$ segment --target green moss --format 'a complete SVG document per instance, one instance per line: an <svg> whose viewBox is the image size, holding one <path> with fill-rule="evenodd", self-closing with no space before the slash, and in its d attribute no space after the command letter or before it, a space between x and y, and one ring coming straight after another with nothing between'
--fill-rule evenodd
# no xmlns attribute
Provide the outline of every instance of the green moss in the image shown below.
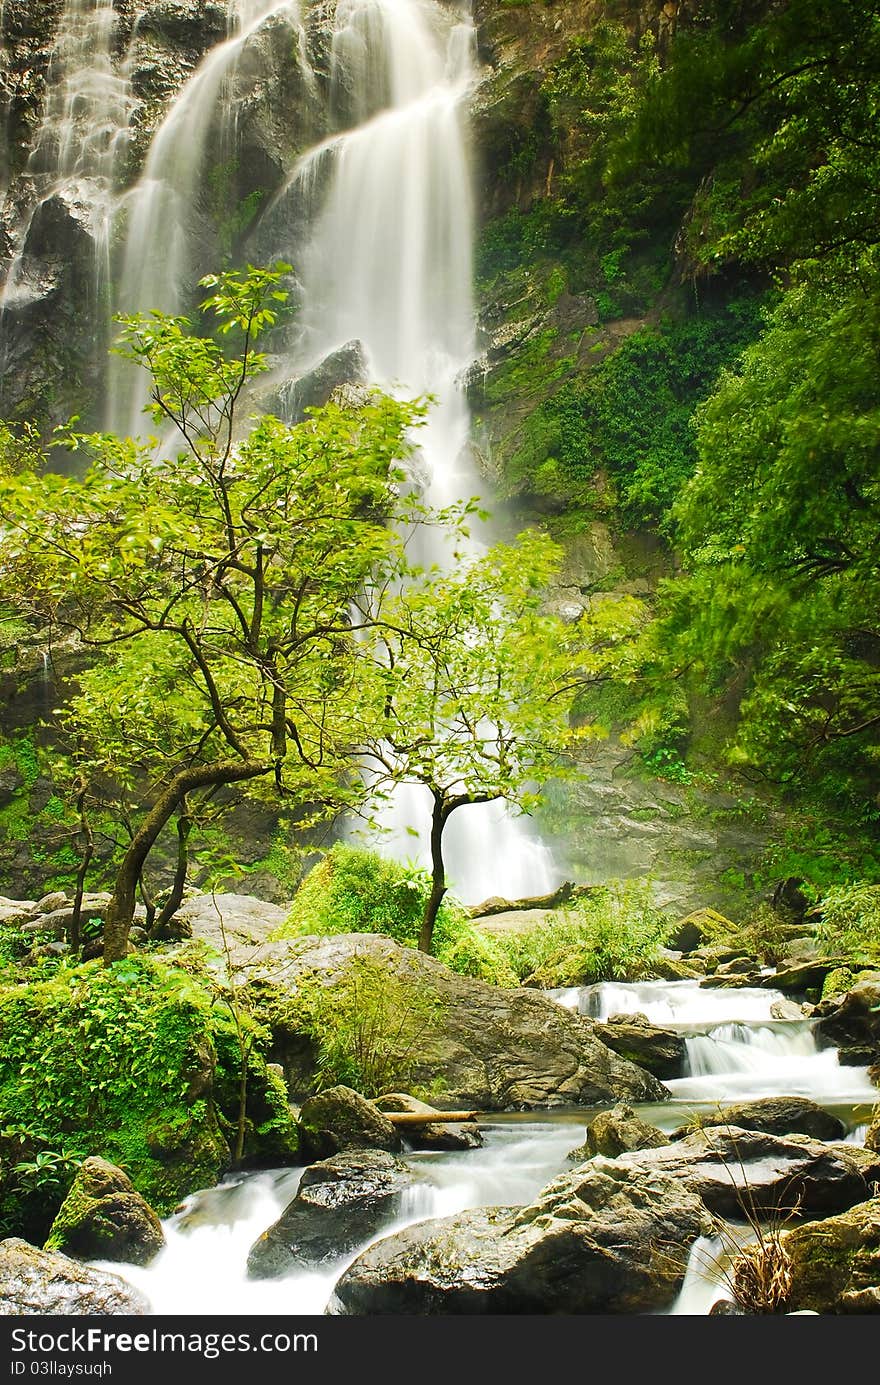
<svg viewBox="0 0 880 1385"><path fill-rule="evenodd" d="M61 967L53 978L0 990L0 1021L5 1039L0 1064L0 1128L21 1132L41 1146L64 1147L81 1157L97 1153L126 1170L138 1190L162 1213L194 1188L215 1182L230 1155L211 1092L216 1058L213 1038L216 1022L209 995L186 972L155 959L129 958L106 969L98 962ZM6 1228L14 1231L16 1199L3 1203Z"/></svg>

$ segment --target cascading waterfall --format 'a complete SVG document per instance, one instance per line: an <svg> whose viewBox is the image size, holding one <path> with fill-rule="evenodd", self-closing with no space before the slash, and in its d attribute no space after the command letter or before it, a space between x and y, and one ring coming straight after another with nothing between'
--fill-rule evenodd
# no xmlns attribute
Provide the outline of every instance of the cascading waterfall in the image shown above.
<svg viewBox="0 0 880 1385"><path fill-rule="evenodd" d="M369 1244L314 1270L295 1270L278 1280L249 1280L246 1275L247 1252L263 1231L276 1220L295 1194L302 1170L260 1173L194 1194L180 1211L165 1222L166 1247L147 1268L107 1263L102 1267L132 1282L147 1296L154 1312L163 1314L256 1315L270 1313L323 1314L340 1274ZM449 1216L469 1208L494 1203L527 1203L563 1168L566 1154L576 1142L579 1127L573 1124L536 1123L488 1127L483 1148L454 1155L409 1155L413 1168L423 1176L402 1196L395 1216L381 1229L381 1238L423 1220Z"/></svg>
<svg viewBox="0 0 880 1385"><path fill-rule="evenodd" d="M836 1049L817 1047L809 1019L779 1018L773 1012L785 1001L782 993L771 988L746 987L708 990L695 981L630 984L604 983L588 987L566 988L548 992L560 1003L590 1017L604 1021L614 1014L644 1014L651 1023L683 1033L687 1051L687 1075L664 1083L677 1100L714 1104L785 1093L805 1096L820 1103L856 1103L876 1100L876 1091L864 1068L840 1066Z"/></svg>
<svg viewBox="0 0 880 1385"><path fill-rule="evenodd" d="M479 487L468 457L469 413L459 379L476 354L472 289L473 206L463 103L475 79L473 27L468 16L425 0L342 0L336 12L331 65L332 104L337 119L359 122L321 144L301 161L293 176L294 192L315 206L310 236L296 263L302 286L302 330L296 374L348 343L360 342L372 382L402 398L431 393L437 401L419 438L426 501L440 506L472 496ZM473 903L501 889L511 897L548 891L557 880L549 852L501 802L462 809L450 819L445 841L450 885L461 898ZM401 784L382 818L383 836L378 845L388 855L429 861L430 796L422 786ZM455 560L442 542L418 557L445 565Z"/></svg>
<svg viewBox="0 0 880 1385"><path fill-rule="evenodd" d="M230 36L210 51L175 99L154 136L139 181L121 201L120 213L126 223L116 307L121 313L160 311L174 315L188 306L194 287L194 249L198 242L198 194L209 138L221 140L231 129L233 117L228 98L229 86L246 44L262 25L278 17L299 28L299 0L237 0L229 7ZM115 431L136 436L144 431L143 410L149 393L143 371L117 359L112 364L105 425Z"/></svg>
<svg viewBox="0 0 880 1385"><path fill-rule="evenodd" d="M128 54L115 62L114 45L118 17L111 0L65 0L47 73L46 98L26 170L37 194L16 232L15 250L0 300L0 354L4 367L13 347L7 337L15 332L15 310L27 305L34 293L31 278L29 235L42 207L54 196L61 196L86 226L93 246L89 311L94 324L95 351L105 350L112 228L118 175L129 138L129 123L134 104L130 90Z"/></svg>

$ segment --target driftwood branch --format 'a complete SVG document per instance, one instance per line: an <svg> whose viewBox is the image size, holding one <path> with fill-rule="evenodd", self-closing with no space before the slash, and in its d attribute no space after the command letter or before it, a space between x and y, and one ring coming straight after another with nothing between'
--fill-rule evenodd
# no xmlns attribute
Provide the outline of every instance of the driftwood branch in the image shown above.
<svg viewBox="0 0 880 1385"><path fill-rule="evenodd" d="M566 881L555 890L547 895L511 900L495 897L490 898L477 905L470 908L469 913L472 918L487 917L506 912L557 908L602 889L601 886L578 885L570 881Z"/></svg>
<svg viewBox="0 0 880 1385"><path fill-rule="evenodd" d="M381 1113L394 1125L408 1127L424 1125L437 1125L451 1123L470 1122L476 1120L480 1113L472 1111L432 1111L428 1113L394 1112L385 1112Z"/></svg>

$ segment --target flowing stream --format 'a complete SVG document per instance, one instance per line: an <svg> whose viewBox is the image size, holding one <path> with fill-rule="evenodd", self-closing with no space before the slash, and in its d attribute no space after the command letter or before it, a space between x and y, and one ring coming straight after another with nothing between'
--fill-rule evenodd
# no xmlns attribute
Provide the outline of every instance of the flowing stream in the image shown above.
<svg viewBox="0 0 880 1385"><path fill-rule="evenodd" d="M562 1002L598 1017L637 1011L686 1035L691 1064L695 1054L701 1074L666 1083L671 1095L667 1102L640 1106L640 1116L670 1133L710 1106L774 1094L803 1093L842 1117L856 1139L878 1094L863 1069L838 1066L836 1050L818 1050L806 1020L775 1021L769 1011L784 998L773 989L708 989L687 982L604 985L554 993ZM315 1272L296 1272L276 1281L252 1281L245 1276L248 1250L295 1194L301 1169L269 1171L232 1179L213 1189L195 1192L165 1225L168 1244L148 1268L104 1264L145 1292L155 1313L321 1314L328 1304L337 1278L366 1246ZM583 1142L587 1112L571 1110L493 1117L482 1126L485 1143L481 1149L454 1153L413 1153L403 1157L424 1176L375 1241L407 1225L484 1205L524 1205L568 1165L567 1154ZM682 1290L670 1313L703 1314L726 1292L722 1274L728 1245L702 1237L694 1244Z"/></svg>

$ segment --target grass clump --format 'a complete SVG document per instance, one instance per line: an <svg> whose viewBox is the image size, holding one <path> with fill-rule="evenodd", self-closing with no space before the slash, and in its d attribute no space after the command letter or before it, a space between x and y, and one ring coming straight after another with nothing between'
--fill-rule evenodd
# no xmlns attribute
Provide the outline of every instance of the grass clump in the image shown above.
<svg viewBox="0 0 880 1385"><path fill-rule="evenodd" d="M859 883L830 889L817 907L818 922L815 929L816 935L833 955L839 954L865 960L880 961L880 885Z"/></svg>
<svg viewBox="0 0 880 1385"><path fill-rule="evenodd" d="M442 1002L434 993L416 985L386 962L368 956L355 956L343 977L329 987L316 977L297 986L296 1007L298 1028L315 1042L317 1054L316 1092L340 1084L353 1088L369 1098L392 1090L411 1089L413 1071L430 1035L442 1019Z"/></svg>
<svg viewBox="0 0 880 1385"><path fill-rule="evenodd" d="M521 934L502 935L498 940L519 983L545 988L594 983L609 980L637 980L651 975L654 963L671 930L671 921L652 903L649 887L641 882L629 882L609 886L582 899L551 922Z"/></svg>

